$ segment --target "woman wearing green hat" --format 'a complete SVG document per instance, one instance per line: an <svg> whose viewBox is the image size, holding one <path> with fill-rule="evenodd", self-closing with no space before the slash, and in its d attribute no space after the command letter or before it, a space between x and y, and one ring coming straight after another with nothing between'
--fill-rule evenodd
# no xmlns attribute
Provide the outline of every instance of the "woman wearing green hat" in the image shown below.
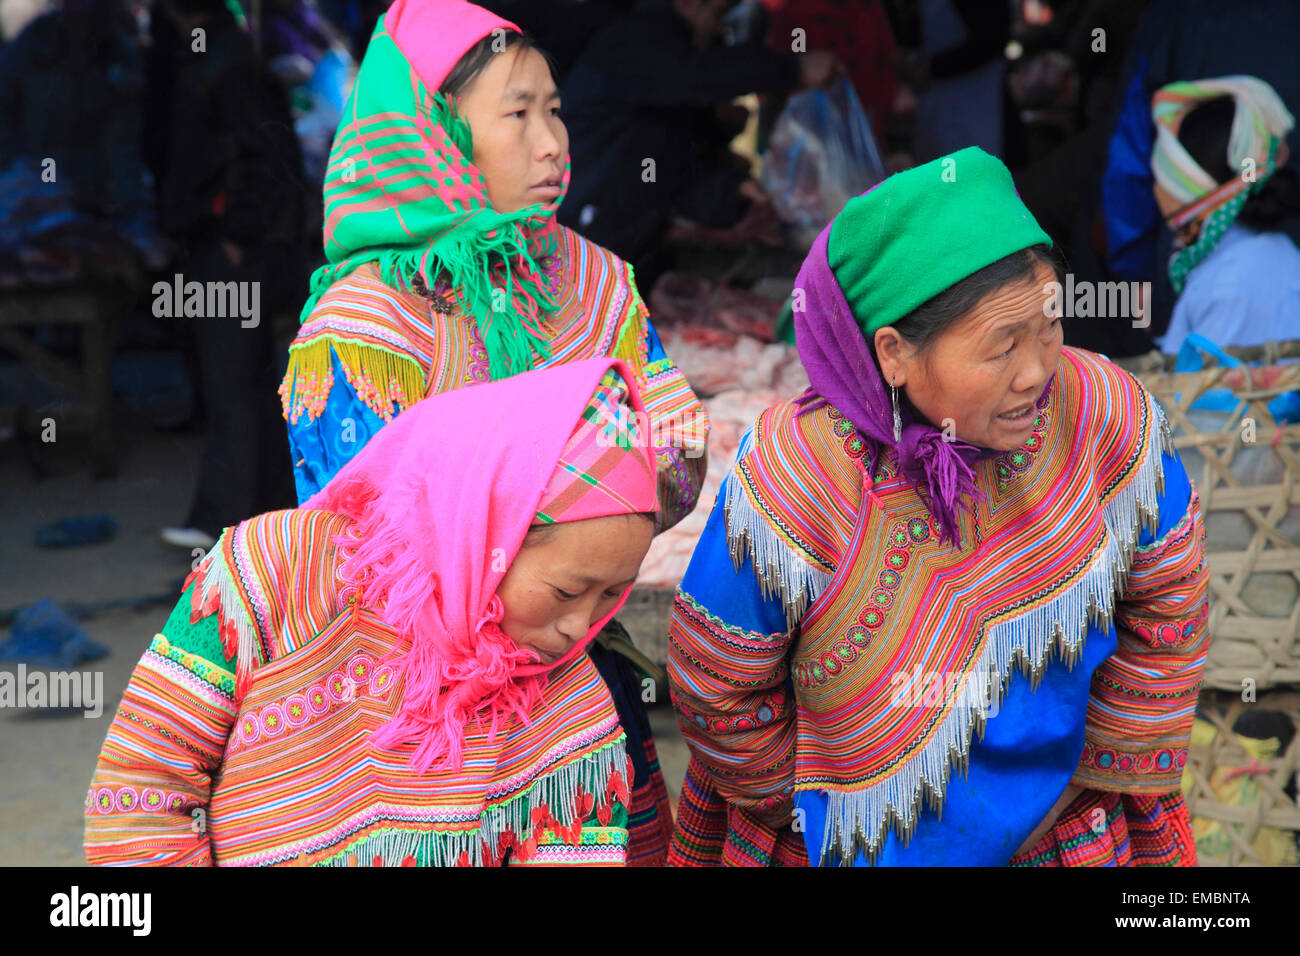
<svg viewBox="0 0 1300 956"><path fill-rule="evenodd" d="M1062 347L1051 243L1019 199L1004 165L971 147L892 177L850 203L815 242L793 289L798 347L812 384L806 395L765 411L746 436L674 603L669 670L678 717L692 751L670 863L708 864L1061 865L1195 864L1195 850L1179 786L1207 643L1205 555L1198 497L1169 441L1162 410L1134 378L1095 354Z"/></svg>
<svg viewBox="0 0 1300 956"><path fill-rule="evenodd" d="M422 398L544 367L610 355L629 364L644 399L658 470L659 508L656 531L671 527L694 508L704 475L707 422L701 403L660 345L627 263L554 221L570 180L568 141L553 73L544 55L512 23L464 0L397 0L381 18L366 52L331 149L324 186L324 247L328 263L315 273L281 391L300 502L314 495L387 423ZM592 655L618 706L634 765L629 863L663 863L672 815L642 700L643 682L624 657L640 658L616 622L593 645Z"/></svg>

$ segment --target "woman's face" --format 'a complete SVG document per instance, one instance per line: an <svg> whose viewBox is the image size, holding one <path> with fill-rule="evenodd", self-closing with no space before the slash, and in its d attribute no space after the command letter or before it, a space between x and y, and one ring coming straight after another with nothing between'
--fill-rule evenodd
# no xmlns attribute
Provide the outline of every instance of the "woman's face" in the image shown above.
<svg viewBox="0 0 1300 956"><path fill-rule="evenodd" d="M560 97L545 59L535 50L520 51L517 47L494 56L457 100L457 108L470 126L473 140L473 161L485 178L488 197L495 211L509 213L535 204L551 202L559 196L568 158L568 133L559 116Z"/></svg>
<svg viewBox="0 0 1300 956"><path fill-rule="evenodd" d="M543 664L553 663L570 650L574 643L583 640L592 626L612 611L627 588L633 584L653 536L653 522L638 515L619 515L558 524L547 528L535 542L524 544L496 591L506 609L499 627L522 648L535 651Z"/></svg>
<svg viewBox="0 0 1300 956"><path fill-rule="evenodd" d="M992 293L933 340L926 353L918 353L891 328L882 328L875 333L876 353L887 384L895 384L928 422L941 429L950 426L955 437L982 447L1002 451L1014 450L1029 439L1036 416L1035 406L1057 368L1063 341L1059 315L1047 314L1045 286L1056 278L1051 267L1039 262L1034 281L1006 286Z"/></svg>

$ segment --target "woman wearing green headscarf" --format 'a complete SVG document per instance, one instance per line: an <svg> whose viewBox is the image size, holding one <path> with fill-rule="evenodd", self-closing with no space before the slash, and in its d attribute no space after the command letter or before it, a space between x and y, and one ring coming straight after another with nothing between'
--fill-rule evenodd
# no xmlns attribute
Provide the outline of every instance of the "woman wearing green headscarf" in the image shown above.
<svg viewBox="0 0 1300 956"><path fill-rule="evenodd" d="M701 404L659 344L628 264L554 221L569 181L568 145L556 83L548 61L513 24L463 0L398 0L377 24L332 146L324 186L324 245L328 264L315 272L281 392L300 501L317 492L384 424L423 397L544 367L601 356L620 357L632 369L643 396L658 469L660 532L693 510L702 483L707 422ZM642 700L643 684L623 657L615 657L599 644L591 651L619 707L636 768L629 863L662 862L671 818ZM621 629L604 643L637 657Z"/></svg>
<svg viewBox="0 0 1300 956"><path fill-rule="evenodd" d="M746 435L675 600L668 651L674 704L691 753L670 861L679 864L1084 865L1195 864L1188 812L1179 790L1207 643L1207 570L1198 498L1169 439L1162 410L1135 378L1095 354L1063 347L1051 242L1018 198L1005 165L975 147L897 174L850 202L814 243L792 290L798 349L812 386L804 396L766 410Z"/></svg>

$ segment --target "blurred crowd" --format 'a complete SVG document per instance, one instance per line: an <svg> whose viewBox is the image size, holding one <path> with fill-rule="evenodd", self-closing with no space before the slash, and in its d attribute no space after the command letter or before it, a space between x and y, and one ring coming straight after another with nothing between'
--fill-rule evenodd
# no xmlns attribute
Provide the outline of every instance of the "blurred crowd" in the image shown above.
<svg viewBox="0 0 1300 956"><path fill-rule="evenodd" d="M1300 5L1284 0L1229 5L1202 0L485 0L483 5L527 30L555 62L575 175L559 220L632 263L647 298L657 278L687 267L702 239L720 248L785 247L798 260L809 238L792 230L786 210L799 186L758 171L801 92L848 89L861 116L874 179L974 144L1005 160L1027 205L1052 238L1075 282L1151 282L1145 322L1066 322L1066 342L1122 358L1150 352L1170 332L1177 297L1165 268L1180 236L1170 224L1186 202L1162 208L1154 187L1152 97L1170 83L1247 75L1263 82L1292 113L1300 102ZM370 0L0 0L0 288L93 280L148 283L181 272L187 279L260 282L263 320L257 329L198 321L170 329L191 359L197 410L217 408L205 460L248 460L236 483L200 491L183 527L208 538L235 511L246 515L291 503L275 389L285 362L281 338L293 331L311 270L321 263L321 187L325 162L357 65L386 2ZM1289 127L1268 188L1251 191L1236 238L1270 237L1217 260L1216 275L1249 287L1264 261L1270 274L1300 273L1297 178L1284 153L1298 145ZM1224 166L1224 147L1236 133L1231 104L1220 104L1178 140L1206 168ZM1277 320L1258 335L1278 339L1300 316L1295 277L1267 293ZM1223 319L1219 308L1220 345L1252 344ZM660 186L650 209L639 186L649 177Z"/></svg>
<svg viewBox="0 0 1300 956"><path fill-rule="evenodd" d="M560 74L575 177L561 220L635 264L646 286L675 260L666 238L675 217L711 228L740 227L747 237L772 235L751 157L737 155L731 144L753 119L752 149L760 155L790 93L848 77L890 173L970 145L980 145L1016 170L1020 191L1081 278L1160 278L1155 264L1173 236L1161 232L1149 185L1124 183L1127 125L1145 117L1152 93L1168 82L1243 73L1260 78L1293 107L1300 89L1292 52L1300 33L1300 11L1283 0L1232 10L1206 0L982 0L490 0L485 5L533 34ZM49 280L84 269L123 270L121 243L104 243L97 261L87 240L61 252L72 222L102 238L106 221L155 269L177 256L212 257L212 243L235 265L249 259L271 264L271 302L289 307L318 247L319 183L350 75L386 2L368 0L5 0L0 5L0 171L7 246L0 281ZM1142 351L1171 313L1167 287L1157 290L1153 329L1111 341L1113 329L1080 329L1090 345L1125 355ZM647 158L673 204L644 210L637 189ZM39 175L48 159L57 164L57 190ZM204 50L190 34L205 29ZM736 105L748 93L756 110Z"/></svg>

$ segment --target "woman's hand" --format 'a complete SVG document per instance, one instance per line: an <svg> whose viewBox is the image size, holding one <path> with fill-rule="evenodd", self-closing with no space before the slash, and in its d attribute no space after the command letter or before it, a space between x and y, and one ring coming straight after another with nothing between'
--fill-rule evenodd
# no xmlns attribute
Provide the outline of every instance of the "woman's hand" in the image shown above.
<svg viewBox="0 0 1300 956"><path fill-rule="evenodd" d="M1016 851L1016 855L1026 852L1034 847L1043 836L1052 827L1063 810L1083 791L1082 787L1071 784L1066 789L1037 827Z"/></svg>

